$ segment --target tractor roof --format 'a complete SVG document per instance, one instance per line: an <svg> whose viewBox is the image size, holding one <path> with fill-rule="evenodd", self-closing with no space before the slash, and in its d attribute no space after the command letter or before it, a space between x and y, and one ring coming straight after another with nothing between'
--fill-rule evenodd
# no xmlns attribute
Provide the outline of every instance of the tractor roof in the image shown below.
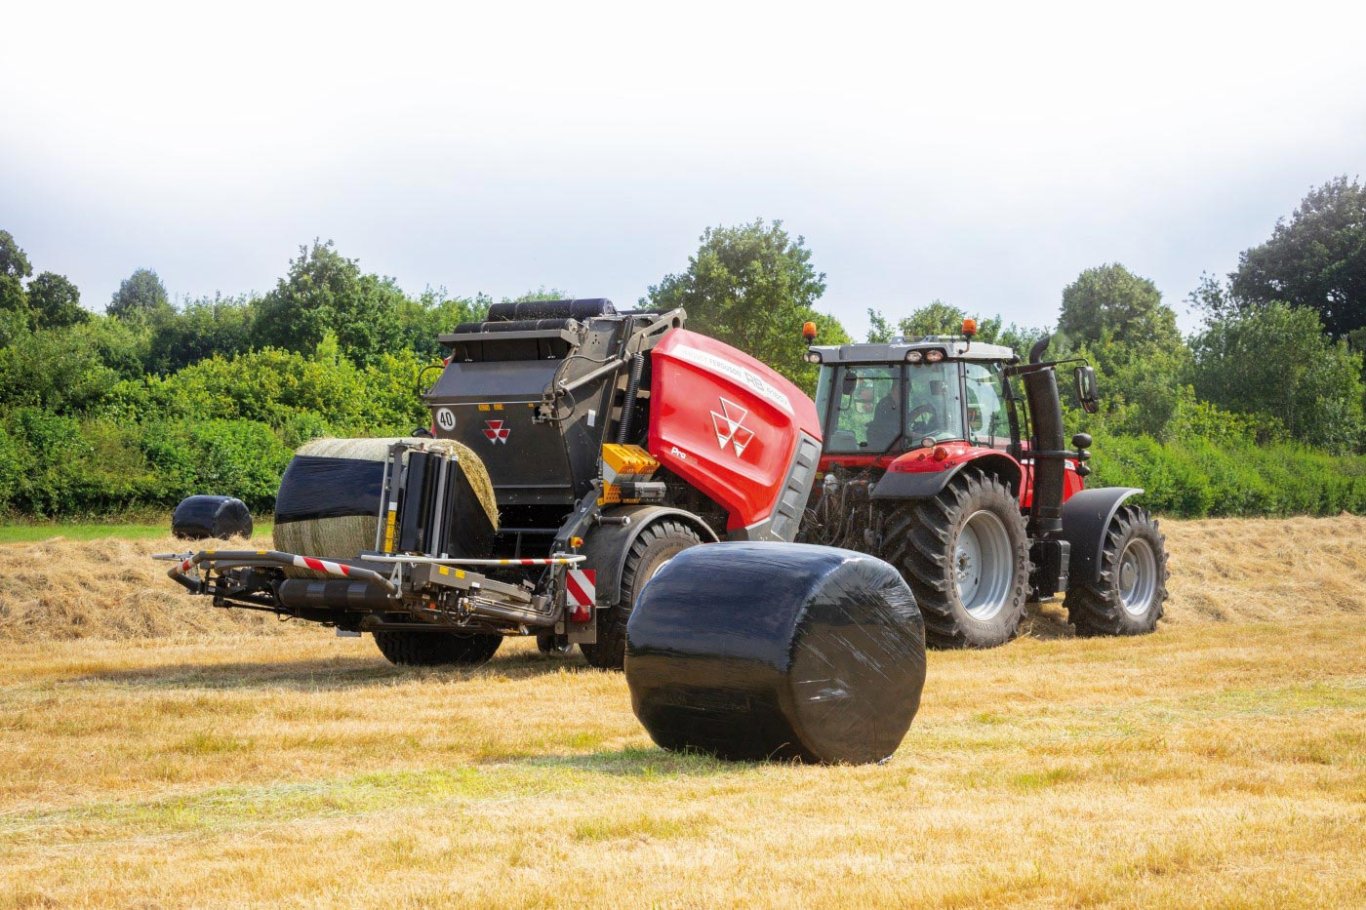
<svg viewBox="0 0 1366 910"><path fill-rule="evenodd" d="M820 353L822 363L905 363L907 351L915 350L940 350L950 359L978 361L999 361L1009 363L1018 362L1019 358L1014 350L1005 346L975 342L969 345L964 338L957 336L930 336L919 340L909 341L897 338L885 343L858 343L835 346L812 345L809 350Z"/></svg>

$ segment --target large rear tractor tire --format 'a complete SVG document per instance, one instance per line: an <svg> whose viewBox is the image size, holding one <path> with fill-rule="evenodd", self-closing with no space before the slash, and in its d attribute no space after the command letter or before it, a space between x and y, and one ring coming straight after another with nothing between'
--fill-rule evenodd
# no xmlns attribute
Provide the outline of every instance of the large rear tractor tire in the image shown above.
<svg viewBox="0 0 1366 910"><path fill-rule="evenodd" d="M623 669L628 622L635 603L646 584L665 564L681 551L700 544L701 540L694 530L676 521L662 520L648 527L634 540L628 552L621 578L620 599L617 605L598 614L597 644L585 644L580 647L589 664L600 669Z"/></svg>
<svg viewBox="0 0 1366 910"><path fill-rule="evenodd" d="M1099 581L1091 584L1074 578L1063 602L1079 636L1113 636L1146 634L1155 631L1167 598L1166 582L1169 577L1164 538L1155 519L1142 507L1125 505L1119 508L1106 530L1104 544L1098 557Z"/></svg>
<svg viewBox="0 0 1366 910"><path fill-rule="evenodd" d="M1025 611L1030 569L1026 524L1015 495L998 477L969 468L955 478L935 497L906 503L893 510L885 524L884 558L898 568L908 583L925 620L928 644L942 648L987 648L1002 645L1014 637Z"/></svg>
<svg viewBox="0 0 1366 910"><path fill-rule="evenodd" d="M446 632L431 632L416 630L379 630L374 633L375 642L383 655L394 664L408 666L451 666L474 667L484 664L493 657L504 637L496 634L458 634Z"/></svg>

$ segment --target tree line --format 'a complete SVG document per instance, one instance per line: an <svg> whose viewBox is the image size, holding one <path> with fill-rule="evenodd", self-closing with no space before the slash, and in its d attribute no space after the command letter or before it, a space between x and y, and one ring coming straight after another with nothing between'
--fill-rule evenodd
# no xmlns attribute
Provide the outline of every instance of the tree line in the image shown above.
<svg viewBox="0 0 1366 910"><path fill-rule="evenodd" d="M196 491L230 493L266 509L294 446L319 435L404 434L427 421L416 393L420 372L439 358L438 334L484 316L493 299L431 290L409 297L393 279L366 272L327 241L305 245L270 292L173 302L155 271L140 268L123 281L100 315L82 306L76 285L56 272L34 273L27 255L10 233L0 230L0 512L36 516L91 515L164 507ZM890 315L869 309L871 341L957 332L965 315L977 316L980 340L1010 345L1023 354L1036 339L1051 333L1050 357L1084 356L1102 378L1103 406L1094 416L1069 408L1069 424L1097 436L1096 480L1144 486L1161 510L1183 515L1366 511L1366 402L1361 349L1366 346L1366 189L1343 177L1318 188L1223 280L1206 275L1187 300L1203 317L1201 329L1187 339L1154 283L1113 262L1085 270L1063 290L1054 325L1006 326L1000 317L969 313L939 300ZM748 351L811 391L817 371L804 361L800 325L815 320L825 344L852 340L838 320L818 309L826 285L804 240L774 221L708 228L685 267L649 288L638 304L652 309L687 308L690 326ZM541 288L518 299L564 296Z"/></svg>

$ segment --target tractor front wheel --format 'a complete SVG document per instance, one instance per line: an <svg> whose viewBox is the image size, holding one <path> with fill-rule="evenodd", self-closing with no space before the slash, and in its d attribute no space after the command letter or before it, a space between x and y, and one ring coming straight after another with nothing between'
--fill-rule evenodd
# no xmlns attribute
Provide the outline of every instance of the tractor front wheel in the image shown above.
<svg viewBox="0 0 1366 910"><path fill-rule="evenodd" d="M597 643L579 645L589 664L600 669L622 669L624 664L627 625L634 605L645 584L674 556L683 550L702 543L696 532L677 521L662 520L646 528L633 542L627 554L621 578L620 595L617 605L598 614Z"/></svg>
<svg viewBox="0 0 1366 910"><path fill-rule="evenodd" d="M1024 615L1030 567L1025 522L1014 494L999 478L970 468L952 480L936 497L904 503L893 511L885 523L884 558L898 568L909 585L925 620L928 643L938 647L988 648L1003 644L1013 638Z"/></svg>
<svg viewBox="0 0 1366 910"><path fill-rule="evenodd" d="M501 644L503 636L495 634L460 634L401 629L397 630L379 630L374 633L376 643L383 655L394 664L412 666L438 666L449 665L471 667L482 665L490 660Z"/></svg>
<svg viewBox="0 0 1366 910"><path fill-rule="evenodd" d="M1155 630L1167 599L1166 582L1169 576L1164 538L1155 519L1145 509L1135 506L1122 506L1110 521L1099 557L1099 580L1092 582L1074 578L1065 597L1064 604L1079 636L1110 636L1148 634Z"/></svg>

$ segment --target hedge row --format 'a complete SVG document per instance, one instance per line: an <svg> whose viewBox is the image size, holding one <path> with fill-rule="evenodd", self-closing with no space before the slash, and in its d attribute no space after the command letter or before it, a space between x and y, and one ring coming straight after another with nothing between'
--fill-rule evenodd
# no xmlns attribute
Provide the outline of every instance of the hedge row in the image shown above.
<svg viewBox="0 0 1366 910"><path fill-rule="evenodd" d="M295 414L278 431L259 421L242 418L172 419L141 424L104 417L87 419L58 416L37 408L17 408L0 421L0 511L39 517L107 516L129 511L172 508L183 497L198 493L235 495L260 512L270 511L281 474L294 447L306 439L335 432L328 422L315 416L305 421ZM1263 446L1237 440L1218 444L1200 438L1164 444L1146 437L1107 436L1096 443L1091 484L1144 487L1146 504L1155 511L1178 517L1232 516L1329 515L1345 511L1366 513L1366 456L1334 456L1291 443Z"/></svg>
<svg viewBox="0 0 1366 910"><path fill-rule="evenodd" d="M1294 443L1257 444L1240 441L1216 443L1200 438L1162 443L1147 437L1098 437L1091 465L1095 473L1090 479L1093 486L1131 486L1145 489L1144 503L1155 511L1178 517L1237 516L1335 515L1343 511L1366 513L1366 455L1333 455Z"/></svg>
<svg viewBox="0 0 1366 910"><path fill-rule="evenodd" d="M246 420L213 419L140 425L104 419L77 420L30 407L12 411L0 426L0 512L16 512L35 517L105 516L152 507L171 507L183 497L197 493L217 493L238 496L256 509L271 508L280 476L293 451L266 425Z"/></svg>

